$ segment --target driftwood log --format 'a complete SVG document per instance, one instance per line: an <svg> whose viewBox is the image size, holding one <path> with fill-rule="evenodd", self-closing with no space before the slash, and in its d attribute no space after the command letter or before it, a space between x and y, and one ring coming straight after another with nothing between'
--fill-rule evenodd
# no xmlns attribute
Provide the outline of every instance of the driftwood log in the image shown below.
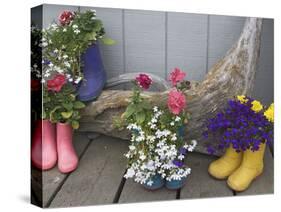
<svg viewBox="0 0 281 212"><path fill-rule="evenodd" d="M190 111L192 118L187 126L186 133L186 139L196 139L198 143L197 151L206 153L202 136L202 132L205 120L213 116L226 105L226 100L240 94L245 94L250 95L253 88L258 59L260 50L262 19L256 18L247 18L242 32L238 40L226 54L223 58L216 63L209 71L202 82L192 82L192 88L187 92L188 98L188 110ZM127 130L120 131L114 128L113 119L116 116L120 116L124 111L132 94L132 91L120 90L105 90L96 101L89 104L82 112L80 131L87 131L96 132L124 139L128 139L130 135ZM147 92L143 94L149 99L154 106L166 100L168 90L161 92ZM164 88L168 88L164 82L159 82Z"/></svg>

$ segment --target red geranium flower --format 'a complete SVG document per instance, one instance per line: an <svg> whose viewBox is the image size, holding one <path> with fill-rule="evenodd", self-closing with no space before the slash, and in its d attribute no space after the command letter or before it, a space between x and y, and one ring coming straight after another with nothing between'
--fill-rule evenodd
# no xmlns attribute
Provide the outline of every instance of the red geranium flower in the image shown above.
<svg viewBox="0 0 281 212"><path fill-rule="evenodd" d="M177 85L176 84L184 79L186 75L186 73L181 71L179 68L175 68L173 72L170 73L169 81L171 81L173 86Z"/></svg>
<svg viewBox="0 0 281 212"><path fill-rule="evenodd" d="M74 18L74 13L70 11L66 11L68 10L64 11L60 14L59 19L60 24L63 26L68 25Z"/></svg>
<svg viewBox="0 0 281 212"><path fill-rule="evenodd" d="M47 86L48 90L50 90L58 92L60 91L62 87L66 82L66 78L65 76L61 74L57 74L52 80L47 80Z"/></svg>
<svg viewBox="0 0 281 212"><path fill-rule="evenodd" d="M172 90L169 92L168 99L168 107L171 112L176 115L177 115L185 108L186 104L186 99L184 94L183 93L176 90Z"/></svg>
<svg viewBox="0 0 281 212"><path fill-rule="evenodd" d="M145 74L140 74L138 75L140 76L136 77L136 81L139 86L144 89L148 89L150 86L152 82L151 78L147 75Z"/></svg>

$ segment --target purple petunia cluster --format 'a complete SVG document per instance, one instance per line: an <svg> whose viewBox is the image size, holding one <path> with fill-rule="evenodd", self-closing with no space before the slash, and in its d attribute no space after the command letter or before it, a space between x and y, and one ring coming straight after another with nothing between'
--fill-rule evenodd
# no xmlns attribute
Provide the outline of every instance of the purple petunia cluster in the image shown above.
<svg viewBox="0 0 281 212"><path fill-rule="evenodd" d="M242 103L237 100L229 100L227 106L224 110L220 112L213 118L207 120L206 125L206 129L203 133L203 135L206 139L208 138L213 141L207 143L207 150L211 155L217 150L222 150L231 146L238 152L243 151L250 149L253 151L258 151L260 144L265 142L270 145L273 141L273 124L267 120L262 112L256 112L251 109L253 99L247 97L248 101L246 103Z"/></svg>

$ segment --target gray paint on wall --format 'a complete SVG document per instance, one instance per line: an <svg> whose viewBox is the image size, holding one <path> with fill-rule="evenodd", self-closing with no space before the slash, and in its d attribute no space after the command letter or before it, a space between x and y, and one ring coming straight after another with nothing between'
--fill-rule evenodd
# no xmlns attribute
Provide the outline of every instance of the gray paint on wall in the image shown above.
<svg viewBox="0 0 281 212"><path fill-rule="evenodd" d="M117 41L115 46L108 46L100 45L103 61L108 77L112 77L127 72L146 72L153 73L166 78L168 73L174 68L178 67L187 72L187 79L199 81L203 80L206 73L231 47L239 37L245 21L245 17L196 14L169 12L163 12L139 10L129 10L105 8L91 8L96 9L98 17L103 20L107 36ZM264 19L262 35L261 50L253 96L268 104L273 100L273 19ZM66 9L71 10L81 10L92 9L88 7L82 7L55 5L45 5L43 7L43 27L47 27L52 22L56 19L61 11Z"/></svg>

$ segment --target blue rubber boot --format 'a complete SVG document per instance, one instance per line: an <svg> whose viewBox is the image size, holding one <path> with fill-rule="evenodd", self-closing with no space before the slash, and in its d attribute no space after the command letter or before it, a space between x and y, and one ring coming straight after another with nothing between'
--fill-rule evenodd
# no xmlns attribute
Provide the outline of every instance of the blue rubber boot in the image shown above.
<svg viewBox="0 0 281 212"><path fill-rule="evenodd" d="M157 174L151 178L151 180L154 182L150 185L147 184L149 183L145 183L144 182L143 187L149 190L155 190L160 188L164 186L165 182L165 180L160 176L162 175Z"/></svg>
<svg viewBox="0 0 281 212"><path fill-rule="evenodd" d="M100 94L105 85L106 81L106 73L105 73L100 53L99 49L98 44L93 44L93 45L89 47L86 51L81 57L84 78L78 88L78 96L79 100L84 101L90 101L96 99Z"/></svg>

